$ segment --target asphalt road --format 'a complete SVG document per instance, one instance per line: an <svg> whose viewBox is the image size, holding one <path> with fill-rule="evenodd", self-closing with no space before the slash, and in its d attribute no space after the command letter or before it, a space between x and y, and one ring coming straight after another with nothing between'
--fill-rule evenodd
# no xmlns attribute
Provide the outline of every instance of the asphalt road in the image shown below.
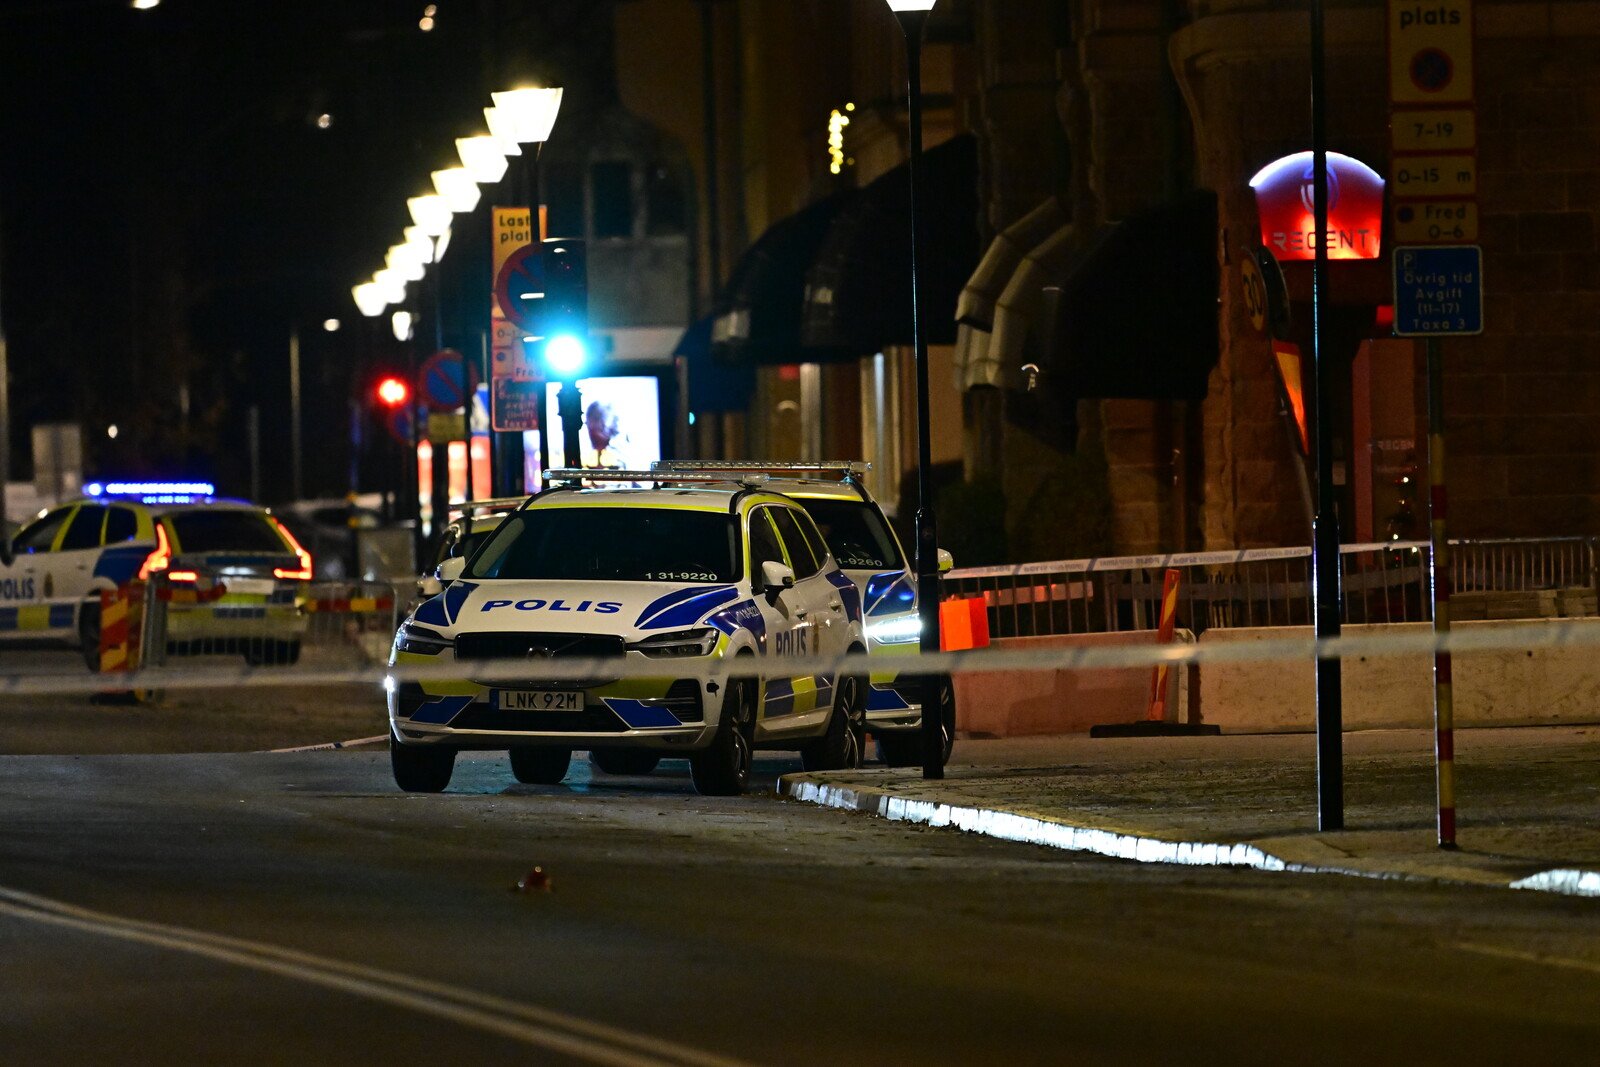
<svg viewBox="0 0 1600 1067"><path fill-rule="evenodd" d="M850 1064L1351 1061L1591 1061L1600 1036L1600 906L1595 901L1325 877L1146 867L919 829L772 799L710 800L693 795L681 762L648 778L606 779L579 762L563 787L518 786L498 757L464 758L449 794L411 797L394 791L381 749L306 754L0 756L0 1061L20 1063L699 1063L718 1062ZM538 865L549 888L514 889ZM764 763L765 783L788 764Z"/></svg>

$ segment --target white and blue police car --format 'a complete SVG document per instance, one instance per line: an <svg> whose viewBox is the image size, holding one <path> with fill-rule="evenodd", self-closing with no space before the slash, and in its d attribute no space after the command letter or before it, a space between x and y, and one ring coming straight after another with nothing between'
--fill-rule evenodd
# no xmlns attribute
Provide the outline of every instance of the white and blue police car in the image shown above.
<svg viewBox="0 0 1600 1067"><path fill-rule="evenodd" d="M918 615L917 578L895 533L863 481L871 466L861 461L661 461L655 464L656 471L730 478L767 474L766 488L798 501L819 527L841 569L856 585L863 604L864 630L870 654L883 658L913 656L919 652L922 626ZM875 669L871 675L866 706L866 730L874 736L880 758L891 767L921 764L922 683L893 669ZM954 746L956 709L953 684L947 674L938 677L943 762L947 764ZM939 551L939 570L946 571L953 567L949 552Z"/></svg>
<svg viewBox="0 0 1600 1067"><path fill-rule="evenodd" d="M602 772L648 773L663 756L687 756L696 788L704 794L734 795L747 788L755 749L796 749L810 770L857 766L861 759L867 679L785 670L785 661L866 651L858 590L839 568L812 520L797 503L751 482L707 487L664 473L583 470L549 472L556 485L506 517L443 592L420 605L396 632L392 665L483 664L483 677L458 669L437 681L394 678L387 687L392 771L397 785L405 791L436 792L446 788L459 750L507 750L516 780L551 785L565 778L573 751L586 749ZM576 676L562 670L562 659L656 664L662 674L648 678ZM730 661L751 656L751 676L727 677ZM581 486L578 480L631 487Z"/></svg>

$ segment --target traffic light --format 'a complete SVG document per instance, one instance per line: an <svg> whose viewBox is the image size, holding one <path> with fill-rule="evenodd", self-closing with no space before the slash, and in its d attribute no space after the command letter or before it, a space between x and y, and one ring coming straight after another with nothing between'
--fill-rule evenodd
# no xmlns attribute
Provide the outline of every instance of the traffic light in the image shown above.
<svg viewBox="0 0 1600 1067"><path fill-rule="evenodd" d="M389 375L378 382L375 389L375 397L381 405L390 409L398 408L406 403L410 392L409 387L402 379Z"/></svg>
<svg viewBox="0 0 1600 1067"><path fill-rule="evenodd" d="M540 243L545 295L539 313L539 334L544 337L543 359L548 377L554 379L572 379L587 368L589 345L586 245L582 240L548 239Z"/></svg>

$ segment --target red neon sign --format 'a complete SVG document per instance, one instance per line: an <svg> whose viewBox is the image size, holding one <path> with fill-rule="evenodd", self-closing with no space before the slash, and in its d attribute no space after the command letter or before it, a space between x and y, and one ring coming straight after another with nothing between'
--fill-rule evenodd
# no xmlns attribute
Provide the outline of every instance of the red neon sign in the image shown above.
<svg viewBox="0 0 1600 1067"><path fill-rule="evenodd" d="M1260 170L1249 182L1255 192L1263 243L1280 261L1313 260L1318 242L1314 220L1314 175L1311 151L1305 151L1280 158ZM1327 247L1330 260L1375 259L1380 255L1384 180L1363 162L1339 153L1328 151L1328 214Z"/></svg>

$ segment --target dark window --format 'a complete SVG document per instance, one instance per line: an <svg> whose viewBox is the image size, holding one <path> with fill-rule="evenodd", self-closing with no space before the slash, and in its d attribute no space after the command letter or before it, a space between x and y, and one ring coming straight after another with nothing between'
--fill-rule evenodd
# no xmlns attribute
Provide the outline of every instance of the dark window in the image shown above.
<svg viewBox="0 0 1600 1067"><path fill-rule="evenodd" d="M290 549L264 514L251 511L212 509L174 512L164 516L176 538L175 552L185 553L208 552L228 552L290 554Z"/></svg>
<svg viewBox="0 0 1600 1067"><path fill-rule="evenodd" d="M783 541L789 551L789 555L796 579L801 581L814 575L820 570L820 565L813 555L810 546L800 529L792 510L785 508L774 508L771 512Z"/></svg>
<svg viewBox="0 0 1600 1067"><path fill-rule="evenodd" d="M749 535L752 582L760 584L762 580L762 565L770 561L786 565L783 551L772 525L767 518L772 508L760 508L750 514L750 531Z"/></svg>
<svg viewBox="0 0 1600 1067"><path fill-rule="evenodd" d="M61 551L81 550L99 547L107 508L99 506L84 505L80 507L63 537L61 544Z"/></svg>
<svg viewBox="0 0 1600 1067"><path fill-rule="evenodd" d="M683 187L676 173L667 166L659 164L648 169L646 187L647 233L652 236L675 236L687 233L687 207Z"/></svg>
<svg viewBox="0 0 1600 1067"><path fill-rule="evenodd" d="M820 567L825 566L828 560L829 550L826 543L809 514L803 511L793 513L797 524L800 528Z"/></svg>
<svg viewBox="0 0 1600 1067"><path fill-rule="evenodd" d="M578 581L730 582L739 575L734 522L724 513L606 505L602 507L537 507L516 513L500 525L489 542L470 561L466 574L468 578Z"/></svg>
<svg viewBox="0 0 1600 1067"><path fill-rule="evenodd" d="M50 551L56 535L71 514L71 508L64 508L49 513L25 527L16 537L15 544L18 551L30 553Z"/></svg>
<svg viewBox="0 0 1600 1067"><path fill-rule="evenodd" d="M549 235L555 237L582 238L585 234L583 204L582 173L580 167L572 163L552 163L543 167L543 192L548 214L546 222Z"/></svg>
<svg viewBox="0 0 1600 1067"><path fill-rule="evenodd" d="M128 508L114 506L109 509L104 540L104 544L114 544L135 539L137 528L137 514Z"/></svg>
<svg viewBox="0 0 1600 1067"><path fill-rule="evenodd" d="M592 164L590 170L593 217L593 233L596 238L625 238L634 236L634 207L632 183L632 165L625 161L604 161Z"/></svg>
<svg viewBox="0 0 1600 1067"><path fill-rule="evenodd" d="M898 568L904 565L893 537L876 508L865 502L828 499L803 499L799 502L815 521L840 567L848 569L885 569Z"/></svg>

